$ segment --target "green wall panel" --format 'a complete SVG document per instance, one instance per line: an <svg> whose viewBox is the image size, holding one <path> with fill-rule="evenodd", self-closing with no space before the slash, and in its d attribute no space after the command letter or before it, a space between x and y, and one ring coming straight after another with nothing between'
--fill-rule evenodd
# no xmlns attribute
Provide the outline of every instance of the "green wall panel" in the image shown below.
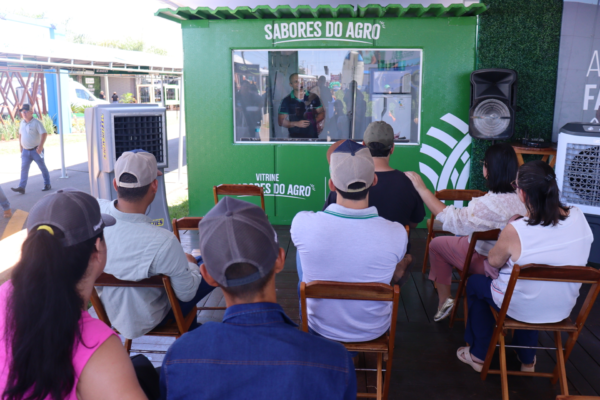
<svg viewBox="0 0 600 400"><path fill-rule="evenodd" d="M322 144L241 143L235 144L233 138L233 112L232 49L273 49L284 48L283 44L275 45L265 38L264 24L290 22L290 20L212 20L182 22L184 51L184 80L185 88L190 215L204 215L213 205L212 186L224 183L263 183L267 194L267 213L273 224L288 224L299 210L321 210L324 198L324 184L329 176L325 155L328 145ZM423 49L420 144L416 145L397 145L391 160L392 166L401 170L420 171L431 189L465 187L468 179L470 139L466 132L470 94L469 77L475 66L476 17L453 18L366 18L340 19L345 25L348 21L379 23L383 26L380 37L370 47L376 49ZM322 48L341 49L364 48L362 44L342 41L316 41L287 43L287 48ZM285 186L286 196L292 184L292 197L282 197L275 193L275 183ZM279 174L277 182L262 180L262 174ZM305 187L310 187L309 196Z"/></svg>

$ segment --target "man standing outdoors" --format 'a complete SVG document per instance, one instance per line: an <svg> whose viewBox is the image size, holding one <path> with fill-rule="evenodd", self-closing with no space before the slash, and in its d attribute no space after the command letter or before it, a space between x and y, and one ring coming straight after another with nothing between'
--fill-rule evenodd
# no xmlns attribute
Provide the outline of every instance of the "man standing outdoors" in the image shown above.
<svg viewBox="0 0 600 400"><path fill-rule="evenodd" d="M208 322L174 342L163 360L160 381L162 399L282 399L299 400L312 399L347 400L356 398L356 377L352 359L341 344L300 331L276 302L275 275L284 269L285 253L279 246L276 233L261 208L243 201L225 197L203 218L199 226L200 248L205 263L201 266L202 275L212 285L222 288L227 307L222 323Z"/></svg>
<svg viewBox="0 0 600 400"><path fill-rule="evenodd" d="M370 150L351 140L346 140L339 145L331 155L329 188L337 193L336 203L330 205L322 212L301 211L293 218L291 229L291 236L299 254L302 266L302 281L308 283L315 280L345 282L376 282L388 284L395 283L404 275L406 264L403 260L407 245L407 232L401 224L387 220L379 216L376 208L369 205L369 194L371 187L379 184ZM307 315L302 317L308 319L309 328L318 334L330 339L343 342L362 342L376 339L390 328L392 304L384 302L335 300L331 299L307 299Z"/></svg>
<svg viewBox="0 0 600 400"><path fill-rule="evenodd" d="M279 109L278 124L283 127L288 128L290 138L318 138L317 124L322 121L325 117L324 109L318 96L314 93L310 93L303 88L302 82L297 73L290 75L289 81L292 88L290 95L286 96L282 101Z"/></svg>
<svg viewBox="0 0 600 400"><path fill-rule="evenodd" d="M105 95L103 91L100 91L99 95L99 99L104 100L105 100Z"/></svg>
<svg viewBox="0 0 600 400"><path fill-rule="evenodd" d="M115 176L113 184L117 194L117 201L98 199L102 212L113 216L119 223L105 230L104 235L109 250L105 271L121 280L138 281L156 275L163 274L169 277L184 316L188 314L200 300L214 289L203 280L194 257L184 253L180 243L170 231L152 224L151 218L145 215L158 190L157 176L163 174L158 170L155 156L142 150L137 150L130 152L124 152L114 165ZM105 287L99 293L109 318L113 325L125 338L132 339L142 336L157 326L174 319L166 291L162 288L133 288ZM194 320L191 330L198 325Z"/></svg>
<svg viewBox="0 0 600 400"><path fill-rule="evenodd" d="M44 145L47 137L47 133L42 123L37 119L33 117L33 112L29 104L24 104L19 110L22 118L19 130L19 136L22 162L21 169L21 178L18 187L10 189L13 191L24 195L27 183L30 166L33 161L37 164L43 176L44 184L42 191L47 191L51 189L49 173L44 161Z"/></svg>

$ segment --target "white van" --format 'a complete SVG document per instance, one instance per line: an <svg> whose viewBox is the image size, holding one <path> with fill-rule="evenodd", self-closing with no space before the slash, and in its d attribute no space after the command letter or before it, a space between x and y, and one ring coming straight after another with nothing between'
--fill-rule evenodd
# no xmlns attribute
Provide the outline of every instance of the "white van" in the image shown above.
<svg viewBox="0 0 600 400"><path fill-rule="evenodd" d="M85 106L93 106L99 104L109 104L109 102L105 100L98 99L84 86L78 82L71 79L69 80L70 88L70 94L69 92L70 99L70 103Z"/></svg>

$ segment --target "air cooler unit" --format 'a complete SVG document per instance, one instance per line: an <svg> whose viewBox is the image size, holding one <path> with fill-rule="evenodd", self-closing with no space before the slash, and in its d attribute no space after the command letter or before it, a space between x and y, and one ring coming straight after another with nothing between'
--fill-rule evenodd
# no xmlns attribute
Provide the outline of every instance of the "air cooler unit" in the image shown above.
<svg viewBox="0 0 600 400"><path fill-rule="evenodd" d="M555 169L562 202L570 206L576 206L584 212L592 230L595 238L589 261L600 264L600 124L570 123L562 127L558 136L557 159Z"/></svg>
<svg viewBox="0 0 600 400"><path fill-rule="evenodd" d="M168 167L168 157L166 123L166 109L157 105L141 104L102 104L85 110L86 132L88 148L88 161L91 192L94 197L111 200L117 199L117 194L113 186L114 172L114 164L123 152L139 149L152 153L156 157L158 169L162 171ZM152 224L171 230L170 220L167 206L164 176L158 176L158 191L153 202L149 207L146 213L152 220Z"/></svg>

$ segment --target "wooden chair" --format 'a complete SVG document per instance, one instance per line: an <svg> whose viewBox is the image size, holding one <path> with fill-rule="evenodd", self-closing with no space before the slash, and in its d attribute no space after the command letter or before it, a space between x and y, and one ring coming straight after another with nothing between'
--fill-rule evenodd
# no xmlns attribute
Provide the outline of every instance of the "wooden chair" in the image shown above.
<svg viewBox="0 0 600 400"><path fill-rule="evenodd" d="M562 395L569 395L565 367L567 361L596 299L600 289L600 272L592 267L570 266L552 266L536 264L530 264L522 266L515 265L512 272L499 313L493 310L496 320L496 326L488 350L481 374L481 379L485 380L488 373L501 374L502 400L508 400L509 396L507 379L507 375L546 377L551 378L554 385L559 380ZM531 324L514 320L507 316L508 307L518 279L530 280L592 284L575 322L568 318L556 323ZM553 373L512 371L507 371L506 362L506 347L513 347L505 344L506 331L515 329L546 331L553 331L556 348L556 357L557 363ZM490 366L492 358L498 342L500 349L500 370L491 370ZM568 336L564 350L561 337L561 332L566 332Z"/></svg>
<svg viewBox="0 0 600 400"><path fill-rule="evenodd" d="M351 283L320 281L314 281L309 283L301 282L300 292L302 316L302 330L308 333L307 298L354 300L389 301L393 303L390 330L379 338L367 342L347 343L342 343L348 351L355 352L377 353L377 393L358 393L357 398L366 398L387 399L389 390L394 349L397 313L399 301L400 289L398 285L391 286L383 283ZM383 368L384 355L387 360L385 370ZM385 371L385 379L383 375Z"/></svg>
<svg viewBox="0 0 600 400"><path fill-rule="evenodd" d="M172 223L173 233L181 244L181 240L179 230L197 230L202 217L184 217L179 219L172 219ZM200 307L196 307L196 311L226 310L226 307L207 307L204 306Z"/></svg>
<svg viewBox="0 0 600 400"><path fill-rule="evenodd" d="M196 309L192 310L187 316L183 316L180 306L174 291L171 285L169 277L164 275L158 275L139 281L126 281L120 280L109 274L104 273L95 281L95 286L104 287L122 287L145 288L164 288L166 292L176 320L155 328L144 335L153 336L170 336L178 338L189 330L192 323L196 318ZM96 291L93 289L91 297L92 304L100 320L112 328L112 326L105 309ZM131 349L132 340L126 338L124 345L129 353Z"/></svg>
<svg viewBox="0 0 600 400"><path fill-rule="evenodd" d="M441 201L471 201L473 198L480 197L487 193L477 190L468 190L446 189L435 192L436 198ZM445 234L453 234L450 232L444 231L435 227L434 226L435 216L432 212L430 220L427 222L428 232L426 243L425 252L422 270L423 275L426 272L428 259L429 247L431 241L436 235Z"/></svg>
<svg viewBox="0 0 600 400"><path fill-rule="evenodd" d="M261 206L264 212L265 211L264 192L263 188L259 186L253 185L226 184L225 184L221 184L221 185L213 187L214 201L216 205L219 201L218 196L221 195L251 196L260 196L261 200Z"/></svg>
<svg viewBox="0 0 600 400"><path fill-rule="evenodd" d="M457 311L461 299L464 294L469 273L472 256L474 254L477 241L482 240L497 240L501 231L499 228L494 230L479 232L473 232L466 257L464 262L462 271L460 271L460 276L459 285L455 297L455 304L451 313L449 325L451 328L455 320L463 320L466 327L466 322L468 311L467 303L466 299L463 299L464 319L456 319Z"/></svg>
<svg viewBox="0 0 600 400"><path fill-rule="evenodd" d="M600 396L580 396L572 395L574 396L568 395L558 395L555 400L600 400Z"/></svg>

